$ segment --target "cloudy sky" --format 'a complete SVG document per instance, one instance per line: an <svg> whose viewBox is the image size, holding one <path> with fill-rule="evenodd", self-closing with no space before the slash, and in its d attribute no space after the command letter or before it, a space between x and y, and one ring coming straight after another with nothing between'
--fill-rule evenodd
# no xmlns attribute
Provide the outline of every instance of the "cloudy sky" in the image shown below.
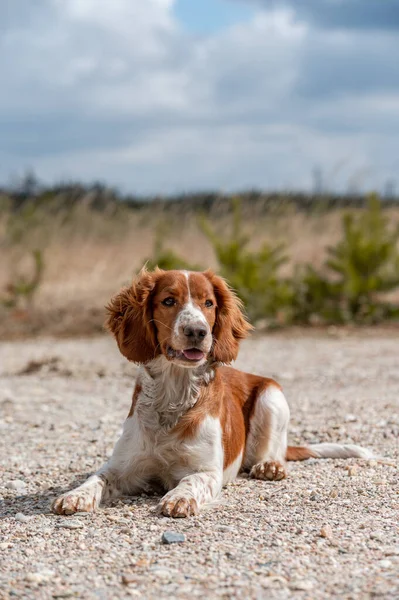
<svg viewBox="0 0 399 600"><path fill-rule="evenodd" d="M248 188L305 190L313 188L315 168L322 176L324 187L334 190L384 188L387 181L399 181L399 0L11 0L0 3L0 183L8 183L30 168L45 182L70 179L87 181L100 180L132 193L168 193L204 189L227 191Z"/></svg>

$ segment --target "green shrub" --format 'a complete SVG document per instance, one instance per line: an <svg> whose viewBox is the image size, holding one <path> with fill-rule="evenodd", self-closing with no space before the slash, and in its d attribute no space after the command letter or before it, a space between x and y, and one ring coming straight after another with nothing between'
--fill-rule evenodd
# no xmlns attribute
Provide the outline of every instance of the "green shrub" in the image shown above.
<svg viewBox="0 0 399 600"><path fill-rule="evenodd" d="M31 254L33 261L33 275L29 278L22 275L16 274L11 282L6 286L6 295L0 298L1 304L8 308L22 308L27 309L32 307L34 297L37 292L42 281L44 266L42 254L41 250L34 250Z"/></svg>
<svg viewBox="0 0 399 600"><path fill-rule="evenodd" d="M38 232L42 222L43 214L37 207L33 199L27 200L13 211L7 209L5 233L2 243L5 247L20 247L19 256L30 255L32 264L32 273L27 276L20 274L17 269L13 272L9 282L6 286L5 293L0 293L0 304L7 308L17 308L28 309L32 308L35 297L43 279L44 265L43 252L41 248L45 245L45 236L41 235L39 240L33 234ZM35 246L37 241L41 247L31 250Z"/></svg>
<svg viewBox="0 0 399 600"><path fill-rule="evenodd" d="M382 301L381 294L395 289L399 284L399 253L398 249L399 227L390 227L388 219L383 213L381 203L376 195L372 194L369 200L368 209L357 217L349 213L344 216L342 222L342 237L335 247L328 247L327 258L320 273L308 265L299 269L293 279L293 303L292 312L294 321L307 323L319 319L323 322L374 322L398 315L398 308Z"/></svg>
<svg viewBox="0 0 399 600"><path fill-rule="evenodd" d="M379 318L382 306L379 297L381 293L392 291L399 285L399 254L397 246L399 238L399 227L390 227L388 219L383 213L380 201L374 193L370 197L368 209L356 220L352 214L345 215L343 222L343 239L333 248L329 248L326 266L335 275L340 293L340 301L345 320L359 320Z"/></svg>
<svg viewBox="0 0 399 600"><path fill-rule="evenodd" d="M339 291L336 283L331 282L327 277L317 271L311 265L300 265L296 269L293 277L291 281L291 288L292 292L289 315L289 321L298 324L308 324L337 323L342 321L339 303Z"/></svg>
<svg viewBox="0 0 399 600"><path fill-rule="evenodd" d="M219 265L218 271L230 284L244 302L249 318L254 322L265 319L271 324L312 324L358 322L369 323L399 316L399 307L383 301L382 295L399 286L399 227L391 227L377 196L371 194L367 210L356 216L349 213L344 216L342 222L342 238L335 246L327 248L327 257L321 269L317 270L310 265L299 265L291 278L281 276L280 269L287 261L284 245L265 244L257 251L249 249L250 236L245 233L240 200L236 198L232 204L232 222L227 235L220 235L204 217L199 222L202 230L212 245ZM158 227L155 240L153 256L147 263L149 268L201 270L199 266L190 264L163 245L167 230L163 222Z"/></svg>
<svg viewBox="0 0 399 600"><path fill-rule="evenodd" d="M225 277L243 301L246 307L249 317L254 321L265 318L277 318L277 320L284 320L283 312L286 308L291 292L289 283L279 277L279 268L288 261L284 253L284 246L264 244L259 251L252 251L248 249L250 237L243 232L243 221L240 201L236 198L233 202L233 210L231 230L227 236L221 237L218 232L215 232L207 220L201 219L201 226L203 231L212 245L218 261L220 274Z"/></svg>
<svg viewBox="0 0 399 600"><path fill-rule="evenodd" d="M168 229L167 225L164 223L159 223L157 227L152 255L145 262L145 263L150 271L158 267L165 270L182 270L180 269L189 270L202 270L202 267L197 265L191 264L180 257L171 249L165 248L164 244Z"/></svg>

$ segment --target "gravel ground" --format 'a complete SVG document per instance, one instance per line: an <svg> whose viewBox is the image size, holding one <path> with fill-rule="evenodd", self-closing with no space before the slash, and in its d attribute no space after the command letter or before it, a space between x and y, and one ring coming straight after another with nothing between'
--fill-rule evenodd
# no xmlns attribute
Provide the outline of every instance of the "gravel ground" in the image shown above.
<svg viewBox="0 0 399 600"><path fill-rule="evenodd" d="M284 387L292 409L290 442L342 441L360 443L389 459L392 465L357 461L315 461L291 464L287 481L266 483L242 477L224 490L219 502L199 516L184 520L168 520L154 514L157 497L127 498L92 515L54 516L48 510L53 497L80 482L109 456L129 407L136 368L121 357L111 338L60 341L48 339L0 344L0 406L1 482L0 597L117 599L131 597L154 598L352 598L399 598L399 495L397 466L399 418L399 344L396 336L376 331L342 335L288 334L254 338L243 345L237 367L277 378ZM165 531L184 535L184 542L167 545L161 542Z"/></svg>

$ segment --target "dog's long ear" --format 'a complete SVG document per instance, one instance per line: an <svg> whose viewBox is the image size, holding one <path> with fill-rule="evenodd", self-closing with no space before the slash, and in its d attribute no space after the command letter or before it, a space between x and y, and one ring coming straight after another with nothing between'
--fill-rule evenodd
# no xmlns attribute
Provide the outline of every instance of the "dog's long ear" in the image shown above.
<svg viewBox="0 0 399 600"><path fill-rule="evenodd" d="M214 341L212 355L217 362L229 363L237 358L240 340L244 339L253 328L244 316L242 311L243 306L241 301L228 285L221 277L217 276L211 271L206 271L204 274L212 283L217 303L217 309L216 320L213 331Z"/></svg>
<svg viewBox="0 0 399 600"><path fill-rule="evenodd" d="M157 354L157 347L156 331L152 321L152 294L161 271L150 273L144 268L130 287L122 289L110 302L106 307L108 315L105 326L114 334L121 352L128 360L142 364L154 359Z"/></svg>

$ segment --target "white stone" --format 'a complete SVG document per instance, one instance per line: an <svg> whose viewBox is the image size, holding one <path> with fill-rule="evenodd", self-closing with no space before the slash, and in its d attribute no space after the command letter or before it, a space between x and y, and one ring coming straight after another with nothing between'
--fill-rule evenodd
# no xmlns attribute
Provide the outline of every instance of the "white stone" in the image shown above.
<svg viewBox="0 0 399 600"><path fill-rule="evenodd" d="M30 518L22 513L18 513L15 515L15 519L20 522L25 523L29 522Z"/></svg>
<svg viewBox="0 0 399 600"><path fill-rule="evenodd" d="M392 566L392 562L390 560L384 559L382 561L381 559L378 563L379 566L384 569L388 568Z"/></svg>
<svg viewBox="0 0 399 600"><path fill-rule="evenodd" d="M13 480L6 483L5 486L6 488L16 490L25 490L27 484L22 480L20 480L16 479L18 480Z"/></svg>

